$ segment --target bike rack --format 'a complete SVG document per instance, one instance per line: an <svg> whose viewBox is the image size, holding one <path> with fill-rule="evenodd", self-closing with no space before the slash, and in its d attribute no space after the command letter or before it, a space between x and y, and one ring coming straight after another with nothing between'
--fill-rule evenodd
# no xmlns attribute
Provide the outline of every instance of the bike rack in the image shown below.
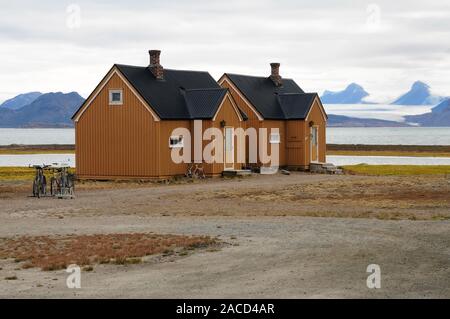
<svg viewBox="0 0 450 319"><path fill-rule="evenodd" d="M51 165L38 165L28 166L36 169L36 174L33 181L33 197L45 197L68 198L74 198L75 180L74 175L69 172L70 165L54 163ZM48 185L47 179L45 175L45 171L51 172L52 176L50 179L50 185ZM50 186L50 194L48 194L48 186Z"/></svg>

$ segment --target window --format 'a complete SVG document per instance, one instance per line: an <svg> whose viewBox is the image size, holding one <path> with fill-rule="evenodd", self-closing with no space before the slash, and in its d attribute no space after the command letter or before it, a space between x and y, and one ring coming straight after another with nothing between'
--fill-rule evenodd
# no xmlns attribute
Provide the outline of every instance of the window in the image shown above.
<svg viewBox="0 0 450 319"><path fill-rule="evenodd" d="M122 105L123 103L123 91L120 89L115 89L113 90L109 90L109 105Z"/></svg>
<svg viewBox="0 0 450 319"><path fill-rule="evenodd" d="M311 141L312 145L316 146L317 144L318 146L318 136L317 127L313 126L315 127L312 127L311 134Z"/></svg>
<svg viewBox="0 0 450 319"><path fill-rule="evenodd" d="M273 144L279 144L281 142L280 139L280 134L278 133L271 133L270 136L270 143Z"/></svg>
<svg viewBox="0 0 450 319"><path fill-rule="evenodd" d="M184 147L183 140L183 136L181 135L179 136L171 136L169 140L169 147L172 148L180 148Z"/></svg>

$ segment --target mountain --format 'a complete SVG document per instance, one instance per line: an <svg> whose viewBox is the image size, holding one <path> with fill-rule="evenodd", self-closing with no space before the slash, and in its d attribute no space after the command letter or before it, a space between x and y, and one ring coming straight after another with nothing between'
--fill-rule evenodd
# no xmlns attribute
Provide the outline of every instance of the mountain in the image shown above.
<svg viewBox="0 0 450 319"><path fill-rule="evenodd" d="M444 111L450 109L450 98L449 98L445 100L441 102L441 103L436 106L432 108L432 112L435 113L439 113Z"/></svg>
<svg viewBox="0 0 450 319"><path fill-rule="evenodd" d="M382 120L378 119L360 118L351 117L339 115L329 114L328 117L328 122L327 126L330 127L406 127L410 125L404 123L392 121Z"/></svg>
<svg viewBox="0 0 450 319"><path fill-rule="evenodd" d="M40 92L31 92L27 93L18 95L11 99L7 100L0 105L0 109L3 108L7 108L12 110L16 110L22 107L31 103L43 93Z"/></svg>
<svg viewBox="0 0 450 319"><path fill-rule="evenodd" d="M78 93L74 92L65 94L60 92L55 93L47 93L41 95L31 103L16 110L7 109L0 109L0 127L68 127L73 126L71 119L71 117L82 103L85 101Z"/></svg>
<svg viewBox="0 0 450 319"><path fill-rule="evenodd" d="M355 83L351 83L353 84L348 85L345 90L336 92L329 91L325 91L321 97L322 103L327 104L358 104L365 103L361 100L369 95L363 88L363 87Z"/></svg>
<svg viewBox="0 0 450 319"><path fill-rule="evenodd" d="M450 99L447 99L432 109L432 112L427 113L419 115L405 116L405 121L409 123L413 123L417 125L428 127L450 127Z"/></svg>
<svg viewBox="0 0 450 319"><path fill-rule="evenodd" d="M440 103L444 98L436 95L432 95L430 91L430 87L425 83L420 81L415 81L410 90L406 93L390 104L397 105L434 105Z"/></svg>

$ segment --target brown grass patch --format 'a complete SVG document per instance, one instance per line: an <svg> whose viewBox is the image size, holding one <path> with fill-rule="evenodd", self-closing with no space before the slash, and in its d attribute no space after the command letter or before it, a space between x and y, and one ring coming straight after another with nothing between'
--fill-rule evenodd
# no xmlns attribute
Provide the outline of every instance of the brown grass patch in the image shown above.
<svg viewBox="0 0 450 319"><path fill-rule="evenodd" d="M0 258L6 259L11 257L16 262L23 262L22 268L38 267L46 271L62 269L73 263L81 266L88 266L94 264L112 263L117 264L133 264L141 262L141 257L170 252L180 248L197 248L206 247L217 243L216 239L205 236L164 235L139 233L131 234L110 234L88 235L43 236L23 236L11 238L0 238Z"/></svg>

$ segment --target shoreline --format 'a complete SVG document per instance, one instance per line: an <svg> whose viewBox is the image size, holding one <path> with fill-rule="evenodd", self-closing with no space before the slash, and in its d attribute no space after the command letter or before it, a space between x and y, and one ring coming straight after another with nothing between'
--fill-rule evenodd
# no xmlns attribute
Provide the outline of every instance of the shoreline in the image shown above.
<svg viewBox="0 0 450 319"><path fill-rule="evenodd" d="M450 145L378 145L356 144L327 144L327 155L359 156L394 156L417 157L450 157Z"/></svg>
<svg viewBox="0 0 450 319"><path fill-rule="evenodd" d="M450 157L450 145L379 145L357 144L327 144L327 155L360 156L395 156L430 157ZM54 154L60 154L64 153L71 154L75 153L75 144L48 144L32 145L12 144L10 145L0 145L0 155Z"/></svg>
<svg viewBox="0 0 450 319"><path fill-rule="evenodd" d="M9 145L0 145L0 155L17 155L24 154L22 155L33 154L56 154L67 153L71 154L75 152L75 144L50 144L46 145L44 144L34 145L14 144Z"/></svg>

